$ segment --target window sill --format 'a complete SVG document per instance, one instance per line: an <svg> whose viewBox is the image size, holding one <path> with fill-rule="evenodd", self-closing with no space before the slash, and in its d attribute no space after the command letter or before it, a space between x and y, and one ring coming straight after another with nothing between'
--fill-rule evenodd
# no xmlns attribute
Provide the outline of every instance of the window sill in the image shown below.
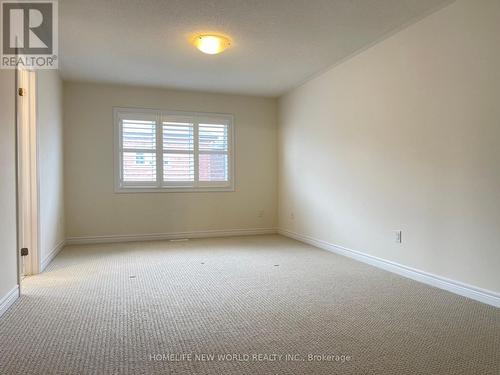
<svg viewBox="0 0 500 375"><path fill-rule="evenodd" d="M234 192L235 190L234 186L221 187L217 187L164 187L160 188L148 187L118 187L114 189L114 192L119 194L134 193L193 193L216 192Z"/></svg>

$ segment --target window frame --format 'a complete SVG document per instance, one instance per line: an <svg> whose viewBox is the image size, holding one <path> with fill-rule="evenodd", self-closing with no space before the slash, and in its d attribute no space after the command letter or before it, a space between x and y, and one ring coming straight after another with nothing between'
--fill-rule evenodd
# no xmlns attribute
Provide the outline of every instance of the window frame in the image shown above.
<svg viewBox="0 0 500 375"><path fill-rule="evenodd" d="M123 107L113 107L114 147L114 193L127 193L178 192L230 192L235 191L234 150L234 116L229 114L202 112L193 112ZM121 122L124 116L128 117L132 116L138 119L142 116L156 119L156 148L154 152L156 156L156 182L123 182L123 149L122 144L123 140ZM163 122L173 119L182 120L193 124L193 143L194 169L195 173L193 182L184 183L179 181L171 182L163 181L163 135ZM223 124L228 126L228 147L227 151L228 159L228 181L217 181L211 182L199 181L199 155L205 152L198 150L198 129L200 124Z"/></svg>

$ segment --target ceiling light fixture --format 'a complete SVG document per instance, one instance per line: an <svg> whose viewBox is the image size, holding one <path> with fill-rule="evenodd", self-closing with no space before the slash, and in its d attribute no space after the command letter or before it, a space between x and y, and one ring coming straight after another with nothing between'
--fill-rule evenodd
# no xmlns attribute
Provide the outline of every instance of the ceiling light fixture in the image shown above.
<svg viewBox="0 0 500 375"><path fill-rule="evenodd" d="M222 52L228 48L231 44L230 40L226 37L215 35L197 35L194 40L194 46L202 52L206 54L217 54Z"/></svg>

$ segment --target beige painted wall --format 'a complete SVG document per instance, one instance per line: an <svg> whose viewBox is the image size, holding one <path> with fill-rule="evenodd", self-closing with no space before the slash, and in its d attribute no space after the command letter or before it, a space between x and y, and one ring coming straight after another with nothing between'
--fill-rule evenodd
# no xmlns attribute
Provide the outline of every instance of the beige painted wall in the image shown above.
<svg viewBox="0 0 500 375"><path fill-rule="evenodd" d="M494 291L500 290L500 2L496 0L460 0L315 78L281 98L279 136L280 227L292 231L459 281ZM395 244L393 230L403 230L403 244Z"/></svg>
<svg viewBox="0 0 500 375"><path fill-rule="evenodd" d="M274 228L277 224L277 103L275 99L179 91L101 84L64 82L64 108L66 233L68 237L170 233L192 231L262 228ZM114 193L113 176L113 106L125 106L190 111L234 113L235 139L235 192L195 193L138 193L120 194ZM262 218L257 217L259 210L265 210Z"/></svg>
<svg viewBox="0 0 500 375"><path fill-rule="evenodd" d="M10 70L0 70L0 300L17 285L17 237L16 206L16 181L15 158L15 78L14 71Z"/></svg>
<svg viewBox="0 0 500 375"><path fill-rule="evenodd" d="M51 256L65 238L64 223L63 146L63 126L62 119L63 115L62 106L63 99L62 94L62 82L56 70L39 70L37 74L37 83L38 101L37 105L38 113L38 154L39 182L40 254L41 264Z"/></svg>

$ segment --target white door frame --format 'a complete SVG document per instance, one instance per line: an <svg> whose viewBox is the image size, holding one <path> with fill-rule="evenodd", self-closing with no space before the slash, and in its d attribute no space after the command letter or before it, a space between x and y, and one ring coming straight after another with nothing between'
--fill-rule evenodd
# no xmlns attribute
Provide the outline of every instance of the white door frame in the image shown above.
<svg viewBox="0 0 500 375"><path fill-rule="evenodd" d="M25 247L29 249L29 254L19 260L19 271L21 276L37 274L40 270L39 247L39 190L38 167L38 147L36 93L36 71L18 70L17 85L16 89L17 95L17 146L18 168L18 232L19 250Z"/></svg>

